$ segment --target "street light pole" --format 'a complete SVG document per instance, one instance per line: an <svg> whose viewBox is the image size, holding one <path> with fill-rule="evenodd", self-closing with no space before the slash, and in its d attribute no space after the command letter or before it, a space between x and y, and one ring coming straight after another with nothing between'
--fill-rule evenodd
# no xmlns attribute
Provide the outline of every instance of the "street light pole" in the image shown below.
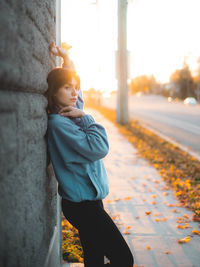
<svg viewBox="0 0 200 267"><path fill-rule="evenodd" d="M118 86L117 101L117 122L121 124L127 124L128 122L128 91L127 80L128 76L127 57L127 19L126 21L127 13L127 0L118 0L118 46L116 67L117 67Z"/></svg>

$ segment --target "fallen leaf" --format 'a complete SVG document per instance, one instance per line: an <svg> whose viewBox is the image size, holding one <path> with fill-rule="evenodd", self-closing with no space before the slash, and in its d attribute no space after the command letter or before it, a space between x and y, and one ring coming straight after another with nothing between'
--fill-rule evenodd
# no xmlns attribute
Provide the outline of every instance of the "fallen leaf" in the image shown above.
<svg viewBox="0 0 200 267"><path fill-rule="evenodd" d="M127 226L126 229L128 229L133 228L131 226Z"/></svg>
<svg viewBox="0 0 200 267"><path fill-rule="evenodd" d="M117 215L112 217L113 221L114 220L121 215L117 214Z"/></svg>
<svg viewBox="0 0 200 267"><path fill-rule="evenodd" d="M160 182L157 180L153 180L155 181L153 182L158 184Z"/></svg>
<svg viewBox="0 0 200 267"><path fill-rule="evenodd" d="M133 197L125 197L124 200L129 200Z"/></svg>
<svg viewBox="0 0 200 267"><path fill-rule="evenodd" d="M191 227L191 225L190 227L188 223L184 224L186 225L178 225L177 228L182 229L192 228Z"/></svg>
<svg viewBox="0 0 200 267"><path fill-rule="evenodd" d="M187 237L180 239L177 240L177 242L181 244L189 242L191 239L188 235Z"/></svg>
<svg viewBox="0 0 200 267"><path fill-rule="evenodd" d="M165 192L161 193L165 196L169 195L169 193Z"/></svg>
<svg viewBox="0 0 200 267"><path fill-rule="evenodd" d="M171 254L171 252L169 251L165 251L165 254Z"/></svg>
<svg viewBox="0 0 200 267"><path fill-rule="evenodd" d="M176 213L180 212L175 209L174 209L170 211L172 211L172 212Z"/></svg>
<svg viewBox="0 0 200 267"><path fill-rule="evenodd" d="M168 220L169 219L165 217L163 218L155 218L155 221L158 222L163 222Z"/></svg>
<svg viewBox="0 0 200 267"><path fill-rule="evenodd" d="M176 205L177 207L181 207L185 204L181 203L177 203Z"/></svg>
<svg viewBox="0 0 200 267"><path fill-rule="evenodd" d="M167 186L163 186L159 189L163 191L165 190L169 190L169 187Z"/></svg>
<svg viewBox="0 0 200 267"><path fill-rule="evenodd" d="M147 249L145 250L151 250L151 247L147 245L145 248Z"/></svg>
<svg viewBox="0 0 200 267"><path fill-rule="evenodd" d="M153 201L152 204L155 205L158 203L155 201Z"/></svg>
<svg viewBox="0 0 200 267"><path fill-rule="evenodd" d="M156 198L158 196L156 195L152 195L152 198Z"/></svg>
<svg viewBox="0 0 200 267"><path fill-rule="evenodd" d="M168 207L174 207L174 204L168 204Z"/></svg>
<svg viewBox="0 0 200 267"><path fill-rule="evenodd" d="M191 220L183 217L177 217L177 218L176 222L179 223L186 223L191 222Z"/></svg>
<svg viewBox="0 0 200 267"><path fill-rule="evenodd" d="M111 200L105 200L106 203L111 203Z"/></svg>
<svg viewBox="0 0 200 267"><path fill-rule="evenodd" d="M192 220L195 221L200 222L200 218L195 214L193 214L193 216Z"/></svg>
<svg viewBox="0 0 200 267"><path fill-rule="evenodd" d="M118 201L122 199L120 198L116 199L113 201Z"/></svg>
<svg viewBox="0 0 200 267"><path fill-rule="evenodd" d="M124 234L128 235L129 233L130 235L130 232L126 230L125 232L124 230Z"/></svg>
<svg viewBox="0 0 200 267"><path fill-rule="evenodd" d="M193 228L192 233L196 235L200 235L200 231L199 231L195 229L194 230Z"/></svg>
<svg viewBox="0 0 200 267"><path fill-rule="evenodd" d="M145 214L147 215L149 215L153 212L149 211L146 211Z"/></svg>

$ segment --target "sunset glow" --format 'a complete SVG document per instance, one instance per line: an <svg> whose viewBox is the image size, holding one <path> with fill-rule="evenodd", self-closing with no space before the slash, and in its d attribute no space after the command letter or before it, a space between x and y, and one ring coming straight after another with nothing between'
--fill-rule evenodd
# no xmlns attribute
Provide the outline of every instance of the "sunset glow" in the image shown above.
<svg viewBox="0 0 200 267"><path fill-rule="evenodd" d="M158 81L167 82L171 73L176 69L182 67L183 61L185 55L192 72L197 68L197 59L200 55L200 36L198 33L198 25L200 25L200 19L199 15L200 5L200 0L133 0L129 2L127 16L127 48L131 53L131 78L144 74L150 75L153 74ZM86 0L62 0L61 5L61 41L69 43L72 47L70 54L75 64L77 71L81 77L81 84L83 89L88 89L92 87L104 91L111 91L117 89L117 83L115 75L115 51L117 48L117 0L98 0L98 5L95 4L96 1Z"/></svg>

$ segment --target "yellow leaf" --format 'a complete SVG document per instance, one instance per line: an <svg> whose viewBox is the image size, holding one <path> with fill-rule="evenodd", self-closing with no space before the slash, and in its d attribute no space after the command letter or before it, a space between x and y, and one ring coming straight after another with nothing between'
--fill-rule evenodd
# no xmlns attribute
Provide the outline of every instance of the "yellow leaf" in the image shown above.
<svg viewBox="0 0 200 267"><path fill-rule="evenodd" d="M192 228L191 227L191 225L190 227L188 223L184 224L186 225L178 225L177 228L182 229Z"/></svg>
<svg viewBox="0 0 200 267"><path fill-rule="evenodd" d="M147 249L145 250L151 250L151 247L147 245L145 248Z"/></svg>
<svg viewBox="0 0 200 267"><path fill-rule="evenodd" d="M170 193L165 192L161 193L165 196L166 196Z"/></svg>
<svg viewBox="0 0 200 267"><path fill-rule="evenodd" d="M126 231L123 233L127 235L131 233L130 232L126 230Z"/></svg>
<svg viewBox="0 0 200 267"><path fill-rule="evenodd" d="M125 197L124 200L129 200L133 197Z"/></svg>
<svg viewBox="0 0 200 267"><path fill-rule="evenodd" d="M177 207L181 207L185 204L181 203L177 203L176 205Z"/></svg>
<svg viewBox="0 0 200 267"><path fill-rule="evenodd" d="M199 231L195 229L194 230L193 228L192 233L196 235L200 235L200 231Z"/></svg>
<svg viewBox="0 0 200 267"><path fill-rule="evenodd" d="M177 240L177 242L181 244L189 242L191 239L188 235L187 237L180 239Z"/></svg>

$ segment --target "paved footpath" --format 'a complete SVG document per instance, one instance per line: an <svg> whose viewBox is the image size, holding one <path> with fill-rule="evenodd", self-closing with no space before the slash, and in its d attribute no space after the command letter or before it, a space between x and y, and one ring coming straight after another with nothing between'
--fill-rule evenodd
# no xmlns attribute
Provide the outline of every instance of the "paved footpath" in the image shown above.
<svg viewBox="0 0 200 267"><path fill-rule="evenodd" d="M128 244L135 258L135 266L142 267L200 267L200 235L192 235L191 240L187 243L180 244L176 241L191 235L193 229L200 230L198 223L192 221L192 212L180 206L178 201L173 196L173 192L167 186L160 176L156 169L149 164L146 160L141 158L132 144L128 142L122 134L118 130L115 125L106 119L98 112L92 109L85 109L85 111L93 116L97 122L103 125L106 129L110 146L109 153L104 159L104 163L108 174L110 191L107 197L103 200L105 209L114 220ZM83 264L64 264L63 267L74 267L83 266ZM183 227L190 227L184 229L178 228L176 226Z"/></svg>

